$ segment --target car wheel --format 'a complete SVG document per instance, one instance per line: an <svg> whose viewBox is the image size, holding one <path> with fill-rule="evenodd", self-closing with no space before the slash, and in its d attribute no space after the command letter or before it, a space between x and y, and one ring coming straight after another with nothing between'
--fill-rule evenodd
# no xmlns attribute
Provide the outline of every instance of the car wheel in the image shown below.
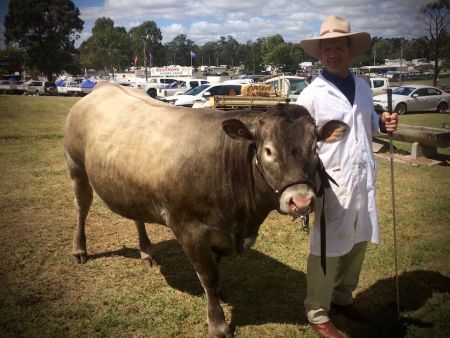
<svg viewBox="0 0 450 338"><path fill-rule="evenodd" d="M405 103L400 103L396 106L395 111L396 112L400 115L402 115L406 113L407 111L407 107Z"/></svg>
<svg viewBox="0 0 450 338"><path fill-rule="evenodd" d="M155 99L157 95L157 93L155 89L149 89L147 92L147 94L151 97Z"/></svg>
<svg viewBox="0 0 450 338"><path fill-rule="evenodd" d="M446 113L447 108L447 104L445 102L441 102L437 107L437 112L440 113Z"/></svg>

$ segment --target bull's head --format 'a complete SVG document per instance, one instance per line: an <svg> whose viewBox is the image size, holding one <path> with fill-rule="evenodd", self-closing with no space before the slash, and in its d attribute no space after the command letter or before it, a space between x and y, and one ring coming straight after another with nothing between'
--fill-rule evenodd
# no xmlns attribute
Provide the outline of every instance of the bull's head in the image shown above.
<svg viewBox="0 0 450 338"><path fill-rule="evenodd" d="M317 192L317 179L321 176L323 180L324 175L318 175L321 165L316 148L318 142L332 143L340 140L348 134L348 125L340 121L332 120L322 126L318 127L305 108L298 105L277 105L261 115L257 122L245 123L237 119L231 119L223 121L223 129L232 139L251 141L255 148L255 163L261 175L266 182L279 197L279 212L296 216L307 213L313 209Z"/></svg>

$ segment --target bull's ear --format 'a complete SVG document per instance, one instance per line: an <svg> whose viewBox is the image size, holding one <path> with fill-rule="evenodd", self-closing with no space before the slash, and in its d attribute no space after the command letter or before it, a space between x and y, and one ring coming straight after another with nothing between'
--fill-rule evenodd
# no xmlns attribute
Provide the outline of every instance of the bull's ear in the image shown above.
<svg viewBox="0 0 450 338"><path fill-rule="evenodd" d="M322 141L326 143L332 143L340 140L346 137L349 131L349 127L346 123L339 121L335 120L331 120L319 128L317 128L318 141Z"/></svg>
<svg viewBox="0 0 450 338"><path fill-rule="evenodd" d="M222 121L222 125L223 129L228 136L234 139L239 140L250 140L250 141L254 140L254 136L252 133L245 124L241 121L237 119L230 119Z"/></svg>

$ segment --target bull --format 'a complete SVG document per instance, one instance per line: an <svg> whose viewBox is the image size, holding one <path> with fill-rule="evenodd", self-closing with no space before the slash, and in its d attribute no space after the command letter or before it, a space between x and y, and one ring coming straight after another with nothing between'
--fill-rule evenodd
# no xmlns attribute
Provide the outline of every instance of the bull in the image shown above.
<svg viewBox="0 0 450 338"><path fill-rule="evenodd" d="M101 85L73 106L67 116L64 136L65 158L74 189L77 218L77 229L73 244L73 256L79 264L87 261L85 226L94 191L112 211L135 222L141 258L153 264L151 242L146 234L145 223L157 223L168 226L195 269L207 296L207 318L210 337L231 337L232 333L226 321L218 296L220 257L241 252L252 245L256 239L260 225L272 210L295 216L309 212L316 201L315 185L319 160L316 150L316 142L334 142L344 138L349 126L339 121L331 121L318 128L304 107L296 105L278 105L264 112L240 111L224 112L211 109L198 110L172 106L152 99L138 90L106 83Z"/></svg>

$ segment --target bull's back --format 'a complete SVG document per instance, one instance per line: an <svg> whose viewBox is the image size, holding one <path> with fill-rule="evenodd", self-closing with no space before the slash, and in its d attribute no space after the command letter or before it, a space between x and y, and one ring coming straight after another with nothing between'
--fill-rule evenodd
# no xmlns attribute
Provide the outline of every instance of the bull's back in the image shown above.
<svg viewBox="0 0 450 338"><path fill-rule="evenodd" d="M176 208L175 201L182 200L188 203L189 195L198 183L208 181L211 185L220 170L213 158L218 156L218 138L224 137L221 128L221 120L218 116L214 118L205 112L201 114L194 110L175 107L125 91L115 86L107 85L96 90L73 106L67 117L65 136L66 152L79 168L84 168L91 184L96 192L112 210L128 218L158 221L165 208ZM196 202L207 201L209 189L196 189L201 192Z"/></svg>

